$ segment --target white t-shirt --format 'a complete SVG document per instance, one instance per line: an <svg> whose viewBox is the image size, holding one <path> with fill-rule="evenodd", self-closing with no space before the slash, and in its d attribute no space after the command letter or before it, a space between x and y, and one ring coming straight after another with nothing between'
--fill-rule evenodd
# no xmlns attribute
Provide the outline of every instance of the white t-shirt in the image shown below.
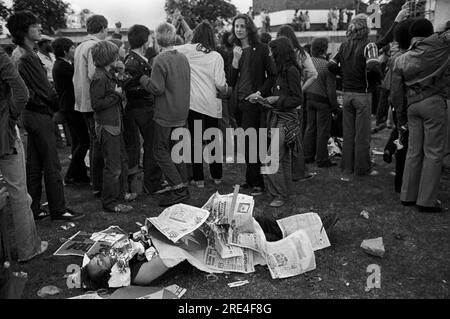
<svg viewBox="0 0 450 319"><path fill-rule="evenodd" d="M222 100L217 98L217 91L216 87L224 86L226 83L223 58L218 52L214 51L207 53L197 50L198 44L184 44L186 45L176 46L175 49L186 56L189 62L191 70L191 82L190 105L190 109L199 113L207 115L216 118L222 118Z"/></svg>

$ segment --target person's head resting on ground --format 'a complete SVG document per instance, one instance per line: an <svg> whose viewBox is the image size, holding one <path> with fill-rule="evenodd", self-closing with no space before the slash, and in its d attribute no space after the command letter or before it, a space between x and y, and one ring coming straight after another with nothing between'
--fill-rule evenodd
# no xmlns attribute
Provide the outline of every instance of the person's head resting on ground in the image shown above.
<svg viewBox="0 0 450 319"><path fill-rule="evenodd" d="M232 26L233 44L238 46L242 46L244 42L248 41L249 46L255 46L261 42L258 35L258 31L252 19L248 15L244 14L239 14L233 19Z"/></svg>
<svg viewBox="0 0 450 319"><path fill-rule="evenodd" d="M114 262L110 256L109 252L102 252L94 256L91 256L89 263L81 269L80 275L81 283L82 287L86 289L91 289L96 290L104 288L108 288L108 282L111 277L111 272Z"/></svg>
<svg viewBox="0 0 450 319"><path fill-rule="evenodd" d="M145 53L148 48L149 48L150 42L150 31L146 26L142 25L133 25L129 30L127 36L128 36L128 40L130 47L131 50L137 50L142 48Z"/></svg>
<svg viewBox="0 0 450 319"><path fill-rule="evenodd" d="M411 25L413 21L412 19L408 19L401 22L395 27L394 32L394 39L398 44L399 48L402 50L407 50L410 46L412 38L412 37L409 31Z"/></svg>
<svg viewBox="0 0 450 319"><path fill-rule="evenodd" d="M13 43L19 46L23 46L27 44L28 46L32 45L31 48L33 47L36 42L40 40L41 36L41 27L38 19L34 14L27 10L23 11L20 11L13 14L9 17L6 26L11 34Z"/></svg>
<svg viewBox="0 0 450 319"><path fill-rule="evenodd" d="M428 20L423 18L419 18L413 20L409 28L409 32L412 38L426 38L430 36L434 33L434 29L433 24Z"/></svg>
<svg viewBox="0 0 450 319"><path fill-rule="evenodd" d="M176 30L174 26L173 25L166 22L162 22L156 29L156 40L159 46L163 49L167 49L173 47L173 46L175 42L176 34Z"/></svg>
<svg viewBox="0 0 450 319"><path fill-rule="evenodd" d="M52 47L56 58L65 58L63 59L73 60L74 56L75 47L73 41L68 38L67 38L61 37L63 38L58 38L53 41L52 43Z"/></svg>
<svg viewBox="0 0 450 319"><path fill-rule="evenodd" d="M213 29L211 25L208 21L203 21L194 29L193 36L191 43L193 44L197 44L197 50L204 52L206 54L212 51L216 51L216 41Z"/></svg>
<svg viewBox="0 0 450 319"><path fill-rule="evenodd" d="M105 40L107 36L108 30L107 31L108 23L108 22L106 18L102 15L92 15L87 19L86 23L87 33L96 37L101 40Z"/></svg>
<svg viewBox="0 0 450 319"><path fill-rule="evenodd" d="M291 42L288 38L284 37L280 37L270 42L269 46L272 52L273 57L279 76L284 77L282 78L287 78L287 74L289 69L293 66L297 68L301 75L301 68L298 64L296 55L293 47Z"/></svg>
<svg viewBox="0 0 450 319"><path fill-rule="evenodd" d="M93 46L91 50L92 54L93 61L95 66L99 68L104 68L109 66L116 61L119 57L119 48L113 43L109 41L100 41Z"/></svg>
<svg viewBox="0 0 450 319"><path fill-rule="evenodd" d="M126 56L126 52L124 42L120 40L115 38L110 38L112 39L107 40L114 44L119 48L119 56L121 60L124 60Z"/></svg>
<svg viewBox="0 0 450 319"><path fill-rule="evenodd" d="M284 37L287 38L291 41L291 45L292 45L295 51L299 52L302 56L306 55L305 51L301 45L300 44L295 34L295 33L294 29L290 26L288 25L284 25L278 30L276 38Z"/></svg>
<svg viewBox="0 0 450 319"><path fill-rule="evenodd" d="M351 40L365 40L369 37L370 30L368 26L368 16L365 14L357 14L351 21L348 27L347 34L346 32L347 37Z"/></svg>
<svg viewBox="0 0 450 319"><path fill-rule="evenodd" d="M321 38L314 38L314 40L312 42L311 48L311 52L313 57L324 58L325 60L328 49L328 39L323 37L319 37Z"/></svg>
<svg viewBox="0 0 450 319"><path fill-rule="evenodd" d="M271 40L272 42L272 37L270 33L266 32L262 32L260 36L261 42L265 44L269 44L270 42Z"/></svg>

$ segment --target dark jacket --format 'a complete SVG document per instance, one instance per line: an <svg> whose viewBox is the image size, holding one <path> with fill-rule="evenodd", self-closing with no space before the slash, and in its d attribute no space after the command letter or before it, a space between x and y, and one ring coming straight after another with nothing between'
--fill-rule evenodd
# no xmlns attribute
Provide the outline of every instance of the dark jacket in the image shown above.
<svg viewBox="0 0 450 319"><path fill-rule="evenodd" d="M20 58L18 62L18 69L20 74L28 88L30 97L25 108L31 111L51 115L59 109L58 104L58 100L56 92L48 81L47 74L43 66L41 61L35 52L27 47L23 47L25 52Z"/></svg>
<svg viewBox="0 0 450 319"><path fill-rule="evenodd" d="M52 72L56 91L58 95L59 106L59 110L65 112L74 110L75 101L74 86L72 81L74 73L74 69L73 64L70 63L61 58L57 58L54 64Z"/></svg>
<svg viewBox="0 0 450 319"><path fill-rule="evenodd" d="M308 101L313 101L329 105L332 111L336 111L338 108L336 92L336 76L328 70L327 65L328 61L323 58L313 57L312 60L315 67L318 73L318 77L306 91Z"/></svg>
<svg viewBox="0 0 450 319"><path fill-rule="evenodd" d="M414 38L410 49L405 53L396 59L392 75L392 88L391 97L392 103L396 109L399 123L400 125L404 125L407 121L407 109L409 105L419 102L432 96L442 96L444 100L448 98L450 83L450 30L440 34L437 33L427 38L423 39Z"/></svg>
<svg viewBox="0 0 450 319"><path fill-rule="evenodd" d="M154 108L154 96L150 93L146 91L144 87L140 83L140 78L142 75L151 76L151 65L140 56L131 50L129 54L125 60L125 64L126 72L133 77L126 81L124 87L127 99L127 109L140 108Z"/></svg>
<svg viewBox="0 0 450 319"><path fill-rule="evenodd" d="M279 96L279 100L275 106L276 109L285 111L295 109L302 104L302 95L301 76L301 72L295 66L291 66L288 70L286 76L278 76L276 79L275 85L273 89L273 96Z"/></svg>
<svg viewBox="0 0 450 319"><path fill-rule="evenodd" d="M116 92L115 89L117 83L114 78L114 76L103 68L96 68L90 87L91 104L95 113L94 116L96 123L103 126L121 127L122 101L121 95Z"/></svg>
<svg viewBox="0 0 450 319"><path fill-rule="evenodd" d="M28 90L23 80L20 76L10 59L3 49L0 46L0 158L14 153L14 145L17 134L15 128L20 115L28 100L29 96Z"/></svg>
<svg viewBox="0 0 450 319"><path fill-rule="evenodd" d="M250 62L251 60L250 70L252 77L253 92L260 91L262 96L265 97L269 96L271 94L271 90L274 84L276 75L276 68L269 50L269 46L259 43L252 47ZM239 69L231 67L230 80L229 86L235 87L238 82L239 73ZM232 64L232 58L230 62Z"/></svg>
<svg viewBox="0 0 450 319"><path fill-rule="evenodd" d="M328 66L330 71L337 75L341 75L343 80L342 81L343 90L348 92L367 93L372 92L381 78L381 67L377 60L369 58L368 50L377 50L376 44L371 44L368 39L348 39L348 41L343 43L340 47L338 52L334 58L329 62Z"/></svg>

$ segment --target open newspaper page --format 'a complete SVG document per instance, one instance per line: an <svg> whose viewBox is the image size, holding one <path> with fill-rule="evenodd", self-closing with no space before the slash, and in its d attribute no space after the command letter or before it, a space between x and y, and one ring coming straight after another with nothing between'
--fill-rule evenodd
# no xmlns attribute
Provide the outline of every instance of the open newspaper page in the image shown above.
<svg viewBox="0 0 450 319"><path fill-rule="evenodd" d="M120 227L116 226L110 226L110 227L100 232L94 233L91 235L90 239L96 242L101 242L108 243L112 246L113 245L117 242L127 237L127 233L123 231Z"/></svg>
<svg viewBox="0 0 450 319"><path fill-rule="evenodd" d="M230 245L232 245L253 250L257 252L261 252L265 250L266 240L265 235L261 227L257 221L253 218L250 219L253 225L254 232L245 232L231 231L230 241Z"/></svg>
<svg viewBox="0 0 450 319"><path fill-rule="evenodd" d="M251 273L255 271L254 267L253 258L253 251L247 249L243 249L243 256L224 259L220 257L219 253L217 251L214 247L208 246L206 250L205 257L205 264L209 267L221 271L226 272Z"/></svg>
<svg viewBox="0 0 450 319"><path fill-rule="evenodd" d="M210 213L207 210L183 204L178 204L164 210L158 217L150 218L147 220L153 225L163 234L174 243L177 243L180 239L196 230L198 228L206 221Z"/></svg>
<svg viewBox="0 0 450 319"><path fill-rule="evenodd" d="M271 275L273 279L279 279L286 278L302 274L306 272L314 270L316 267L315 256L308 235L302 230L300 230L277 242L267 242L265 254L266 259Z"/></svg>
<svg viewBox="0 0 450 319"><path fill-rule="evenodd" d="M294 233L299 230L304 230L308 236L311 242L314 251L320 250L331 246L330 242L322 223L321 219L318 214L314 213L307 213L293 216L279 220L277 222L282 232L284 238Z"/></svg>
<svg viewBox="0 0 450 319"><path fill-rule="evenodd" d="M149 234L152 240L154 246L158 252L160 258L166 267L171 268L186 260L193 266L202 271L209 273L222 273L222 271L212 268L205 264L204 259L205 254L208 243L204 234L198 230L191 234L190 239L187 243L182 242L175 244L170 241L158 231L154 229L150 229Z"/></svg>

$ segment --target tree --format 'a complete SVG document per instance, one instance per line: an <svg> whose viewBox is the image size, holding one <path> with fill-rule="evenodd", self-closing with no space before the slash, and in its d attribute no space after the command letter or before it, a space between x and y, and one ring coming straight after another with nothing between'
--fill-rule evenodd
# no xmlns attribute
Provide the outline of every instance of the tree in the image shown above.
<svg viewBox="0 0 450 319"><path fill-rule="evenodd" d="M28 10L32 12L37 15L41 23L44 33L49 34L54 34L56 29L62 28L66 28L66 14L69 8L69 4L66 3L61 0L13 0L13 11L15 12L23 10Z"/></svg>
<svg viewBox="0 0 450 319"><path fill-rule="evenodd" d="M193 28L199 23L204 20L208 20L213 26L217 20L222 19L228 22L237 14L236 7L228 0L166 0L165 9L169 19L177 8L191 28Z"/></svg>

